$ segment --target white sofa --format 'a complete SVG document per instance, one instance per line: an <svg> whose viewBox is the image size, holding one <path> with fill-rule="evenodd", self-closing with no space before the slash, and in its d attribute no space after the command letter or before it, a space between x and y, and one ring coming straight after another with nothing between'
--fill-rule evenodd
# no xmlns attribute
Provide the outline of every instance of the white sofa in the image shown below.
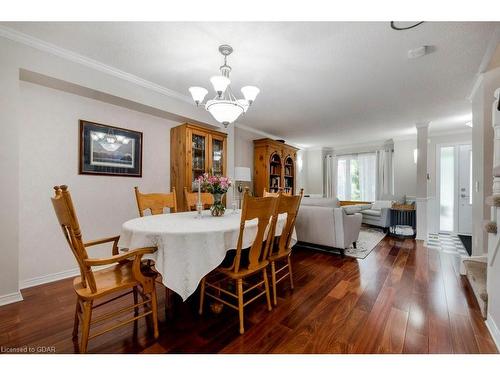
<svg viewBox="0 0 500 375"><path fill-rule="evenodd" d="M298 240L303 243L310 244L325 250L338 249L343 256L344 249L348 248L358 240L362 219L362 215L358 213L349 214L347 211L340 207L337 199L319 198L313 198L303 197L296 222L296 229Z"/></svg>

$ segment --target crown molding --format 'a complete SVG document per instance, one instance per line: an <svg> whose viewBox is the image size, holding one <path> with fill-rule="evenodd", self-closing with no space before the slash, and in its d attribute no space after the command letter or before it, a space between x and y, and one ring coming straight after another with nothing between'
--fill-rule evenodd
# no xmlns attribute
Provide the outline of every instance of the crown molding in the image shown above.
<svg viewBox="0 0 500 375"><path fill-rule="evenodd" d="M74 62L87 67L127 81L169 97L187 102L192 103L191 98L178 92L139 77L93 59L89 58L77 53L44 41L13 29L0 25L0 36L5 38L36 49L59 57L69 61Z"/></svg>
<svg viewBox="0 0 500 375"><path fill-rule="evenodd" d="M416 121L415 126L417 129L422 128L429 128L430 122L428 121L423 121L421 122L417 122Z"/></svg>
<svg viewBox="0 0 500 375"><path fill-rule="evenodd" d="M475 79L471 89L471 91L467 99L471 102L483 80L483 75L487 70L491 60L493 57L498 44L500 41L500 26L496 26L494 30L488 43L488 45L477 72L475 76Z"/></svg>
<svg viewBox="0 0 500 375"><path fill-rule="evenodd" d="M256 129L240 123L234 123L234 127L237 128L251 132L260 136L261 136L275 140L278 139L283 139L283 137L280 137L270 133ZM286 139L285 138L286 144L297 147L300 149L304 149L295 143L286 141Z"/></svg>

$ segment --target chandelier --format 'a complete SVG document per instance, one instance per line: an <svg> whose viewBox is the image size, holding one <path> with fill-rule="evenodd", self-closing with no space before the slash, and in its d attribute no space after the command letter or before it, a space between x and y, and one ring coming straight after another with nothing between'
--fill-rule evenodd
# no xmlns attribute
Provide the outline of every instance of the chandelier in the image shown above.
<svg viewBox="0 0 500 375"><path fill-rule="evenodd" d="M101 132L91 131L91 136L92 140L96 141L107 151L113 152L119 149L122 144L128 144L131 139L121 135L115 135L111 129L107 134Z"/></svg>
<svg viewBox="0 0 500 375"><path fill-rule="evenodd" d="M224 63L220 68L221 75L213 76L209 79L216 93L215 97L205 103L205 108L215 119L226 127L231 123L235 122L241 114L247 111L254 101L260 90L254 86L247 86L240 88L245 99L237 99L231 89L229 75L231 71L231 67L227 63L227 57L233 52L233 48L228 45L221 45L218 50L224 57ZM208 92L204 87L190 87L189 90L197 106L201 105Z"/></svg>

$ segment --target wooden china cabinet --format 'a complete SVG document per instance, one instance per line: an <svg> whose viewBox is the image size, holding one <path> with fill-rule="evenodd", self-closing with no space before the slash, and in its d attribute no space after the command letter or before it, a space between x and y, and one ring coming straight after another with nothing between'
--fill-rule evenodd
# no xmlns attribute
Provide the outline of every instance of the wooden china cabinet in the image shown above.
<svg viewBox="0 0 500 375"><path fill-rule="evenodd" d="M277 192L281 190L286 193L296 194L296 168L297 152L299 149L279 141L266 138L262 139L254 140L254 192L256 196L263 196L264 189L270 192Z"/></svg>
<svg viewBox="0 0 500 375"><path fill-rule="evenodd" d="M175 187L177 198L177 205L178 211L185 211L188 209L185 204L183 195L184 187L187 187L190 192L196 191L197 187L194 182L196 178L205 173L210 173L216 175L226 175L227 171L226 167L227 155L227 134L200 126L187 123L185 123L171 129L170 136L171 147L170 148L170 171L171 187Z"/></svg>

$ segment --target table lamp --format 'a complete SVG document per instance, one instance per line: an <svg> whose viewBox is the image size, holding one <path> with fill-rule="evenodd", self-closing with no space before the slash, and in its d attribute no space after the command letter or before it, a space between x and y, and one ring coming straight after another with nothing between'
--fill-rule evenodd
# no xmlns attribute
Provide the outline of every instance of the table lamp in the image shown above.
<svg viewBox="0 0 500 375"><path fill-rule="evenodd" d="M235 174L234 176L235 186L238 182L237 187L239 194L239 200L241 203L241 194L243 191L243 186L242 182L250 182L251 180L251 172L250 168L246 167L235 167Z"/></svg>

